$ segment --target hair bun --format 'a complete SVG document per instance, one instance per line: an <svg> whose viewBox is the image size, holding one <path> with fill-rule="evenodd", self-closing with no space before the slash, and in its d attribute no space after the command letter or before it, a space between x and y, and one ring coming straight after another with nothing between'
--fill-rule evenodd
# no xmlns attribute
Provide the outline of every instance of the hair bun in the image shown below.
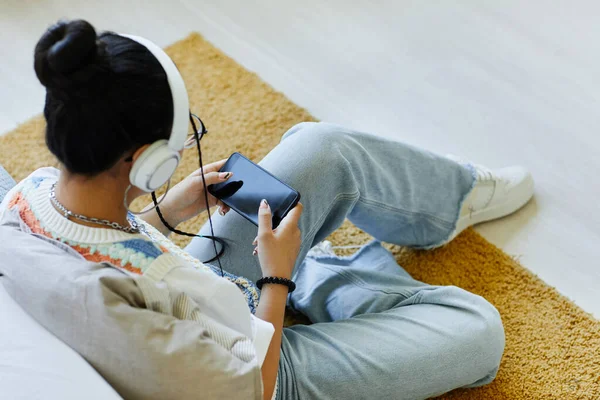
<svg viewBox="0 0 600 400"><path fill-rule="evenodd" d="M43 85L50 88L59 88L74 83L84 77L71 76L76 72L85 70L89 63L94 62L99 52L97 37L94 27L86 21L82 20L69 21L61 21L49 28L38 42L35 49L34 62L34 67L38 78Z"/></svg>

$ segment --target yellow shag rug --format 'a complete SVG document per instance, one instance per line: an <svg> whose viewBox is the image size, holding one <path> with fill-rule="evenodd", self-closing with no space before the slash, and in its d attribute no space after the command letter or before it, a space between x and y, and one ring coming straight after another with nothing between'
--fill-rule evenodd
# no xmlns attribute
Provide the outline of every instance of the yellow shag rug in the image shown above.
<svg viewBox="0 0 600 400"><path fill-rule="evenodd" d="M505 325L507 340L506 350L497 379L491 384L481 388L455 391L441 397L445 399L512 399L600 399L600 323L521 266L512 258L488 242L473 230L468 230L446 247L433 251L416 251L388 245L402 266L417 279L432 284L458 286L485 297L499 309ZM205 163L225 158L237 150L257 162L276 145L287 128L301 121L314 120L312 116L221 52L195 33L168 48L168 52L176 62L184 77L190 94L192 109L201 115L210 131L202 144ZM38 167L58 165L46 148L43 140L44 120L39 115L0 138L0 163L19 181ZM334 244L360 244L370 240L367 235L347 222L329 238ZM197 167L197 155L192 151L185 154L183 163L174 180L178 181ZM196 232L206 218L200 217L179 227ZM174 242L184 246L188 239L175 236Z"/></svg>

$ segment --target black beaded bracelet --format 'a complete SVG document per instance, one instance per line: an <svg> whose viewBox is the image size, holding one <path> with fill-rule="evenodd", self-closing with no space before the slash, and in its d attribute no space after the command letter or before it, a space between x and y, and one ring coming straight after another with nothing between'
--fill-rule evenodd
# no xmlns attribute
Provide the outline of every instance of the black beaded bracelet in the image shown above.
<svg viewBox="0 0 600 400"><path fill-rule="evenodd" d="M256 285L260 291L262 288L263 284L268 283L280 284L285 285L288 287L288 293L292 292L296 289L296 285L293 281L286 278L276 277L263 277L256 282Z"/></svg>

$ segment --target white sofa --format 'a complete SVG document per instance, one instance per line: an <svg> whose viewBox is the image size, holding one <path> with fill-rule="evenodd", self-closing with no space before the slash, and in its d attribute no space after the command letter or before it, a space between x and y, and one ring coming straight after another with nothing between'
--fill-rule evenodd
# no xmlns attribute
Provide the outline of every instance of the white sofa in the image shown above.
<svg viewBox="0 0 600 400"><path fill-rule="evenodd" d="M9 295L2 284L3 277L0 275L0 399L5 400L21 399L25 400L40 399L84 399L88 400L97 399L108 400L121 398L111 387L82 357L29 316ZM0 165L0 202L9 187L14 183ZM1 264L11 260L0 260Z"/></svg>
<svg viewBox="0 0 600 400"><path fill-rule="evenodd" d="M109 400L121 398L103 378L78 354L35 321L9 296L1 283L0 286L0 398L4 400L63 399Z"/></svg>

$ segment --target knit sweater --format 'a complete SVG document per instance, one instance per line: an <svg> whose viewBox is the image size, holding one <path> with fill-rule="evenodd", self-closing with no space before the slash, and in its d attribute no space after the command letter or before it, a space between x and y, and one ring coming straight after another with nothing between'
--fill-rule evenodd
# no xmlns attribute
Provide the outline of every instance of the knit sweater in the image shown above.
<svg viewBox="0 0 600 400"><path fill-rule="evenodd" d="M42 175L41 169L19 184L16 191L9 199L8 208L16 207L22 219L33 232L66 243L83 256L86 260L94 262L106 262L136 274L143 274L151 263L162 253L171 253L200 269L220 274L220 270L211 265L205 265L175 244L151 225L130 213L127 217L141 228L141 234L129 234L107 229L95 229L76 224L70 224L68 220L56 211L48 200L48 188L56 180ZM224 272L224 278L236 284L245 296L250 310L254 315L258 300L258 290L254 283L245 278ZM45 169L51 173L58 172L54 169ZM40 185L46 180L46 184L40 189Z"/></svg>
<svg viewBox="0 0 600 400"><path fill-rule="evenodd" d="M13 216L17 214L22 230L67 245L87 261L107 264L134 277L143 294L147 308L157 312L174 316L179 319L195 321L208 331L213 339L222 345L237 357L248 362L256 357L259 365L263 362L274 330L272 325L257 318L253 314L258 303L258 291L253 283L242 277L226 274L225 279L218 276L214 267L205 265L177 246L153 227L133 215L128 216L140 226L140 233L131 234L112 229L87 227L68 220L52 206L49 196L50 187L58 178L59 171L50 167L36 171L12 190L3 203ZM174 300L168 292L159 288L165 284L187 294ZM6 216L2 216L0 222L6 223ZM277 395L277 387L272 397Z"/></svg>

